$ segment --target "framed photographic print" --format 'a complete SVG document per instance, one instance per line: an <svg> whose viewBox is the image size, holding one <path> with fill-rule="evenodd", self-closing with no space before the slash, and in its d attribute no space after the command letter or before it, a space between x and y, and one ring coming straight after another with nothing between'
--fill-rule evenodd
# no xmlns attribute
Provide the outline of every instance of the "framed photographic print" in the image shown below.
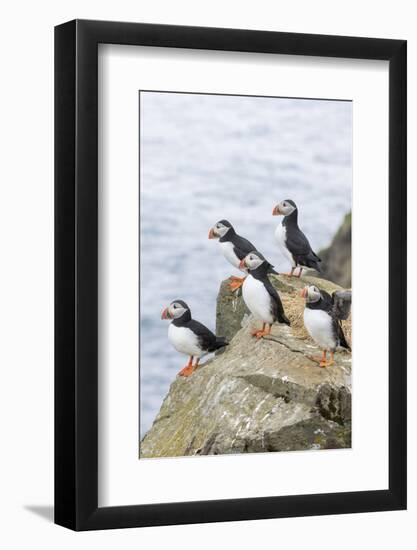
<svg viewBox="0 0 417 550"><path fill-rule="evenodd" d="M62 526L82 530L393 510L406 508L406 41L395 40L77 20L55 28L55 194L56 198L55 521Z"/></svg>

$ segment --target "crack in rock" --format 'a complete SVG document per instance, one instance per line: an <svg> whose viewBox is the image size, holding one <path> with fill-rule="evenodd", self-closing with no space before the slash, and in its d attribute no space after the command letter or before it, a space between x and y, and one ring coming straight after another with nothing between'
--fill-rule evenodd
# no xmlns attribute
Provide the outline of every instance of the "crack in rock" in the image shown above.
<svg viewBox="0 0 417 550"><path fill-rule="evenodd" d="M263 337L263 339L274 342L278 343L284 346L289 350L295 353L299 353L303 355L305 358L314 363L314 361L309 357L305 354L304 350L298 348L298 349L293 347L289 344L272 335L267 335Z"/></svg>

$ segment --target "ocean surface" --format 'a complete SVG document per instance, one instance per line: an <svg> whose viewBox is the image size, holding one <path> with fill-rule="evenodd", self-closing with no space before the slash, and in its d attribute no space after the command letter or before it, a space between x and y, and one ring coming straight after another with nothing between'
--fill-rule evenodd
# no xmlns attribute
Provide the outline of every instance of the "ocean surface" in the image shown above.
<svg viewBox="0 0 417 550"><path fill-rule="evenodd" d="M238 233L252 241L277 269L288 271L289 265L279 251L273 235L279 218L271 216L274 205L284 199L293 199L299 207L299 225L307 235L314 251L328 245L346 213L351 210L352 164L352 102L141 92L140 97L140 195L141 199L140 316L140 438L149 429L176 374L188 360L174 350L167 339L168 322L160 319L162 309L175 299L184 299L190 307L194 318L215 329L216 298L221 281L232 274L239 275L220 253L217 241L208 240L208 231L219 219L229 219Z"/></svg>

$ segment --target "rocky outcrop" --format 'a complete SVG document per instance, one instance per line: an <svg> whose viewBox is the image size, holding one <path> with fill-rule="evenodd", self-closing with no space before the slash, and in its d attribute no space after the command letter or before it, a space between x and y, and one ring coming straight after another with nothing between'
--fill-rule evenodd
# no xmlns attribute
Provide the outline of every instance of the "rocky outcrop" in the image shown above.
<svg viewBox="0 0 417 550"><path fill-rule="evenodd" d="M225 351L204 364L189 378L176 377L151 428L140 443L140 458L217 454L339 448L351 447L351 357L349 352L337 352L335 366L321 368L309 357L319 354L319 350L306 334L302 320L304 304L298 292L305 284L314 284L331 292L339 287L327 281L305 276L302 280L271 276L271 280L280 292L286 313L291 321L291 327L274 324L271 335L258 341L251 337L250 330L255 321L247 314L241 298L229 292L227 281L222 282L219 294L217 312L217 334L229 338L230 344ZM345 332L350 339L350 319L344 323Z"/></svg>
<svg viewBox="0 0 417 550"><path fill-rule="evenodd" d="M345 216L343 222L333 239L329 247L319 252L319 255L322 260L322 277L338 284L346 288L351 287L351 212Z"/></svg>

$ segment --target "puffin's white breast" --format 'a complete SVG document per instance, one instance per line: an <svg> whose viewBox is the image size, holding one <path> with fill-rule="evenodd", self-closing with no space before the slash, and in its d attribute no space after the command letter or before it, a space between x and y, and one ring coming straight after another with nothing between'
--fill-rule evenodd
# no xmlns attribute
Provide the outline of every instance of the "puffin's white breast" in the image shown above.
<svg viewBox="0 0 417 550"><path fill-rule="evenodd" d="M188 355L192 356L201 357L206 353L201 350L199 344L198 339L194 332L187 328L183 327L178 327L171 323L170 323L168 331L168 337L171 343L178 352Z"/></svg>
<svg viewBox="0 0 417 550"><path fill-rule="evenodd" d="M306 307L304 310L304 323L307 330L311 336L322 349L329 350L334 350L336 346L336 341L333 330L332 318L323 310L314 310Z"/></svg>
<svg viewBox="0 0 417 550"><path fill-rule="evenodd" d="M245 280L242 289L243 298L248 308L254 316L263 322L271 324L273 323L273 317L271 313L271 297L262 282L256 279L251 275L249 274Z"/></svg>
<svg viewBox="0 0 417 550"><path fill-rule="evenodd" d="M219 245L222 253L223 255L234 267L239 269L240 260L239 259L236 255L234 251L234 247L232 243L228 241L222 242L219 241Z"/></svg>
<svg viewBox="0 0 417 550"><path fill-rule="evenodd" d="M295 267L295 263L292 255L288 249L286 243L286 226L284 226L281 222L277 227L275 233L275 237L278 243L280 249L284 256L290 261L292 266Z"/></svg>

